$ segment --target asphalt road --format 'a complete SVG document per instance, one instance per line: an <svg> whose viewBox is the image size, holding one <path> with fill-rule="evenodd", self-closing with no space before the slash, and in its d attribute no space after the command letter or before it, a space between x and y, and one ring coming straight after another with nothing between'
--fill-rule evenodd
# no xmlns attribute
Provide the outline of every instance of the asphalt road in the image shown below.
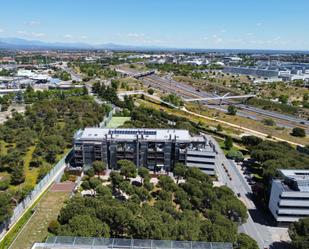
<svg viewBox="0 0 309 249"><path fill-rule="evenodd" d="M248 106L243 104L237 104L238 108L237 115L243 117L249 118L255 120L261 121L266 118L270 118L275 119L276 125L282 127L289 128L293 128L296 126L306 129L307 134L309 134L309 121L299 118L292 116L269 111L260 109L252 106ZM189 85L175 81L171 79L164 78L157 75L151 75L141 79L145 84L149 84L153 87L158 88L165 92L169 93L173 92L184 98L209 97L216 97L214 94L202 91L198 91L193 87ZM220 105L212 103L209 101L201 101L204 105L211 109L214 109L223 112L227 112L227 105ZM223 103L228 103L226 99Z"/></svg>
<svg viewBox="0 0 309 249"><path fill-rule="evenodd" d="M71 75L71 79L77 82L81 82L82 80L82 76L74 72L74 70L66 66L62 66L61 68L65 71Z"/></svg>
<svg viewBox="0 0 309 249"><path fill-rule="evenodd" d="M287 228L282 228L273 226L272 222L272 218L262 212L258 210L254 203L251 199L252 193L251 188L244 177L244 176L240 170L240 167L236 165L234 161L230 160L227 160L223 152L219 147L218 143L212 138L218 149L219 165L217 165L217 171L218 179L221 184L225 185L232 189L235 194L240 194L239 199L245 204L248 209L248 218L247 222L243 224L239 227L239 231L247 234L256 240L260 248L267 248L271 245L277 244L283 241L288 241ZM228 169L228 173L225 172L223 165Z"/></svg>

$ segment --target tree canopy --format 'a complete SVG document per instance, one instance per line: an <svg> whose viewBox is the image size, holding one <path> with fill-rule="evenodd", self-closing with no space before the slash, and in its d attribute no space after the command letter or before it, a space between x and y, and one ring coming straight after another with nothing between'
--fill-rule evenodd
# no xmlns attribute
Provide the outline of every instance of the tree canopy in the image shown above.
<svg viewBox="0 0 309 249"><path fill-rule="evenodd" d="M142 174L139 170L139 174L144 175L145 179L142 185L135 185L124 178L125 174L129 178L135 175L125 173L121 175L114 171L110 174L111 184L107 186L98 185L96 189L102 188L102 195L98 194L94 197L82 197L76 196L70 199L62 209L58 218L60 226L53 231L58 235L68 235L91 236L118 237L142 239L158 239L212 241L221 241L244 245L250 245L254 243L248 238L241 238L237 233L237 226L247 220L247 211L242 202L238 200L231 190L226 187L213 187L211 179L197 168L187 168L183 174L184 182L177 184L171 177L164 175L160 176L156 188L149 190L146 186L149 182L148 174ZM121 162L126 167L132 163ZM256 248L247 246L242 248Z"/></svg>
<svg viewBox="0 0 309 249"><path fill-rule="evenodd" d="M292 240L292 244L295 249L308 249L309 245L309 217L301 219L298 222L292 223L290 227L289 228L289 233Z"/></svg>

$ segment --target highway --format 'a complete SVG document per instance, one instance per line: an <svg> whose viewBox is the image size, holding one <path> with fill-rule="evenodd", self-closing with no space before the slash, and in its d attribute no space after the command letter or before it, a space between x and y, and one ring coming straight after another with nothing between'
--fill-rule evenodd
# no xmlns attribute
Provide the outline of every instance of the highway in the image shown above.
<svg viewBox="0 0 309 249"><path fill-rule="evenodd" d="M242 104L237 104L238 109L237 114L238 116L248 118L254 120L261 121L268 118L273 118L277 126L291 129L295 127L299 127L305 129L306 133L309 134L309 121L299 118L287 115L269 111L260 109L255 107ZM166 78L153 74L140 78L144 83L168 93L175 93L184 98L190 99L191 98L196 98L219 97L214 94L202 91L195 91L197 89L187 84L178 82L174 80ZM206 107L227 113L227 106L223 104L224 105L213 104L216 102L206 101L201 101ZM82 81L82 77L72 69L62 65L62 69L69 73L72 79L79 82ZM224 99L223 103L228 103L228 101ZM133 74L131 71L128 73ZM136 74L138 73L136 70Z"/></svg>
<svg viewBox="0 0 309 249"><path fill-rule="evenodd" d="M63 70L70 74L71 76L72 81L81 82L82 80L82 76L77 73L71 68L67 67L66 65L62 65L61 68Z"/></svg>
<svg viewBox="0 0 309 249"><path fill-rule="evenodd" d="M306 130L307 134L309 134L309 121L299 118L291 116L269 111L260 109L255 107L249 106L242 104L237 104L238 108L237 115L243 117L249 118L254 120L261 121L268 118L273 118L277 126L288 128L300 127ZM192 86L169 79L164 78L157 75L151 75L140 79L144 82L144 83L160 90L167 93L174 93L186 99L197 98L217 97L216 95L202 91L198 91ZM223 105L214 104L214 102L208 101L201 101L206 107L213 109L223 112L227 112L227 106ZM227 99L223 101L227 104Z"/></svg>
<svg viewBox="0 0 309 249"><path fill-rule="evenodd" d="M251 188L244 177L240 169L240 166L236 165L234 161L230 160L227 160L223 152L220 148L219 144L211 137L213 143L215 144L218 149L218 155L220 164L216 165L217 169L217 173L219 182L224 185L232 189L235 194L240 193L240 200L245 204L249 211L248 214L248 218L247 222L239 226L239 232L245 233L249 235L256 240L258 244L260 249L267 248L274 242L289 241L288 229L274 226L268 223L270 218L265 216L261 211L257 209L253 201L251 200L252 192ZM224 164L227 169L229 176L228 176L223 167ZM230 176L232 180L229 179Z"/></svg>

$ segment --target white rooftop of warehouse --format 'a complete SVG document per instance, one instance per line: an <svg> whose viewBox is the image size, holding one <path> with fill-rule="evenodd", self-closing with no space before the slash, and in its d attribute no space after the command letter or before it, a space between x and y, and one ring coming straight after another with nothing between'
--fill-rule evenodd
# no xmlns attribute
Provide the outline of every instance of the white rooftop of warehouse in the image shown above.
<svg viewBox="0 0 309 249"><path fill-rule="evenodd" d="M86 128L77 132L74 139L87 140L93 140L91 139L100 140L105 138L105 137L117 139L132 140L136 139L137 135L144 140L167 140L172 139L188 141L204 141L205 139L201 136L196 136L192 137L188 130L174 129L125 129L117 128L119 129L96 128Z"/></svg>

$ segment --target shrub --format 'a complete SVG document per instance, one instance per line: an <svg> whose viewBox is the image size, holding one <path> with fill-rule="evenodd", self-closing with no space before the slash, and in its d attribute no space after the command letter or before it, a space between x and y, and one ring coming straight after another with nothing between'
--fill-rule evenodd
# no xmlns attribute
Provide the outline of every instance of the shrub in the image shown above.
<svg viewBox="0 0 309 249"><path fill-rule="evenodd" d="M149 88L147 92L149 93L147 94L153 95L154 94L154 90L151 88Z"/></svg>
<svg viewBox="0 0 309 249"><path fill-rule="evenodd" d="M57 234L57 231L60 226L60 224L57 220L53 220L49 223L48 230L49 232L53 234Z"/></svg>
<svg viewBox="0 0 309 249"><path fill-rule="evenodd" d="M306 133L304 129L302 128L296 127L294 128L293 129L291 135L297 137L305 137L306 135Z"/></svg>

